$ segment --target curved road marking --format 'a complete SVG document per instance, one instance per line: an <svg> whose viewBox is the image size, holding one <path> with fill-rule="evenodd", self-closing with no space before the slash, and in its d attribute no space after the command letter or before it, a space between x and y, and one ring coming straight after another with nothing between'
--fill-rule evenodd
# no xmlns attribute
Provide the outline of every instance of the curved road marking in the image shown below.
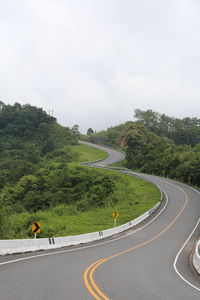
<svg viewBox="0 0 200 300"><path fill-rule="evenodd" d="M194 228L190 234L188 238L183 245L176 256L174 262L173 266L175 270L175 271L181 279L187 283L189 285L198 291L200 291L200 288L197 287L191 283L186 279L181 274L178 270L176 265L179 257L181 253L192 236L198 226L200 222L200 219L199 219L196 224ZM193 188L189 186L186 187L197 193L200 195L200 192ZM170 182L168 182L168 184L175 186L180 189L183 190L179 187L178 187L172 183ZM182 184L181 182L180 185L184 186L183 182Z"/></svg>
<svg viewBox="0 0 200 300"><path fill-rule="evenodd" d="M91 288L87 278L88 273L93 266L97 264L97 263L101 261L102 260L98 260L98 261L92 264L88 267L84 273L84 281L89 291L94 298L98 300L100 300L102 299L98 297L94 292L92 288Z"/></svg>
<svg viewBox="0 0 200 300"><path fill-rule="evenodd" d="M180 278L192 287L199 291L200 291L200 288L197 287L192 284L182 276L178 270L176 265L180 254L181 254L182 250L183 250L193 234L197 227L200 222L200 219L199 219L195 227L191 233L188 238L179 251L174 261L174 264L173 265L176 272Z"/></svg>
<svg viewBox="0 0 200 300"><path fill-rule="evenodd" d="M97 297L101 296L101 297L106 300L110 300L109 299L98 287L93 278L93 275L96 269L101 265L107 261L134 250L142 247L150 243L155 240L161 236L172 227L182 214L188 202L188 196L186 192L181 188L171 183L168 184L175 186L178 189L183 193L185 197L185 201L183 206L176 217L175 218L164 230L152 238L138 245L128 249L121 252L119 252L109 257L95 262L87 268L85 272L84 273L84 282L89 292L91 293L92 287L96 293L93 292L93 296L95 294L94 299L100 299ZM199 290L198 288L194 286L185 279L183 280L195 289ZM184 247L188 240L186 242L179 252L180 255L180 253ZM179 275L182 279L183 279L183 276ZM89 273L89 281L88 278L88 271ZM190 236L191 236L194 231L193 229L193 231Z"/></svg>

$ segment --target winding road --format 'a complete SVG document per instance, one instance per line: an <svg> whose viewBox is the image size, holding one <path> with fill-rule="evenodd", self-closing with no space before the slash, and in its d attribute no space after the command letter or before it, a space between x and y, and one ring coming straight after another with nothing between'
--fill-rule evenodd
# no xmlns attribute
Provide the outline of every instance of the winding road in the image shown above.
<svg viewBox="0 0 200 300"><path fill-rule="evenodd" d="M114 237L91 244L48 251L14 255L0 257L0 300L70 300L101 299L129 300L186 299L184 300L200 299L200 279L191 270L189 266L189 256L200 231L199 219L200 215L200 194L189 186L167 179L145 174L137 174L122 170L130 176L139 176L159 186L163 192L164 198L162 205L150 218L135 228ZM123 158L123 154L114 150L100 146L92 145L107 152L109 156L106 160L92 164L93 166L104 167Z"/></svg>

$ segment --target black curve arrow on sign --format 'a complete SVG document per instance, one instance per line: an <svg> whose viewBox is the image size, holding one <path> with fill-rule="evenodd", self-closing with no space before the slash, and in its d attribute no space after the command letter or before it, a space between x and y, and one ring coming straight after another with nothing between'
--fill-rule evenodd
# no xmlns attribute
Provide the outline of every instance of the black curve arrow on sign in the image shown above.
<svg viewBox="0 0 200 300"><path fill-rule="evenodd" d="M38 223L34 223L34 224L36 228L32 231L35 233L40 229L40 227Z"/></svg>

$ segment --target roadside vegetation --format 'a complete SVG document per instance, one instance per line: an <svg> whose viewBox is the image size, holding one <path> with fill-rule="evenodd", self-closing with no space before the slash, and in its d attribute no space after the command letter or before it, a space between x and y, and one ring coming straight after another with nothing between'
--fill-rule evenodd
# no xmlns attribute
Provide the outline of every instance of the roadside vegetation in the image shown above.
<svg viewBox="0 0 200 300"><path fill-rule="evenodd" d="M137 109L136 108L133 122L130 121L118 126L112 127L107 130L85 136L86 140L119 148L126 151L126 160L120 165L135 170L161 176L166 176L173 179L177 179L190 184L200 186L200 119L187 117L182 119L175 118L149 110L145 111Z"/></svg>
<svg viewBox="0 0 200 300"><path fill-rule="evenodd" d="M0 238L32 238L31 226L32 222L41 222L42 228L40 237L61 236L70 235L102 230L113 226L112 212L117 211L120 215L116 222L119 225L134 219L155 205L160 199L159 190L154 186L137 178L107 170L103 170L82 166L78 163L106 158L107 154L97 149L92 148L86 145L77 145L80 137L79 126L75 125L71 128L60 126L55 119L39 108L22 104L7 105L0 101ZM136 110L134 116L135 120L95 134L93 129L89 128L84 139L90 141L118 148L126 152L126 160L114 166L119 167L126 167L139 171L174 178L191 184L200 186L200 120L196 118L175 119L149 110L147 111Z"/></svg>
<svg viewBox="0 0 200 300"><path fill-rule="evenodd" d="M31 223L40 221L42 230L40 236L41 237L63 236L79 234L102 230L108 228L113 227L113 223L112 212L117 211L120 215L117 220L117 225L125 223L137 217L155 205L160 199L160 193L156 187L140 179L110 171L91 169L87 167L77 167L72 170L79 173L79 176L87 179L81 181L81 190L78 191L78 185L76 194L71 195L71 199L69 198L62 202L54 204L47 208L39 209L33 213L30 209L20 213L11 212L13 216L4 220L8 226L4 226L5 230L4 234L6 238L22 238L33 237L31 230ZM82 188L86 184L88 190ZM91 182L91 177L94 178L94 182ZM90 183L87 181L90 177Z"/></svg>
<svg viewBox="0 0 200 300"><path fill-rule="evenodd" d="M113 226L112 211L119 211L118 225L124 223L140 215L158 202L160 197L159 192L153 185L131 177L107 170L102 170L79 165L79 161L88 161L106 158L107 154L99 150L83 145L78 145L79 134L78 125L74 125L71 129L60 126L53 117L49 116L41 109L27 105L21 105L17 103L12 106L1 102L0 111L0 215L0 239L17 238L32 238L31 226L32 222L40 222L42 229L40 237L44 237L79 234L108 228Z"/></svg>

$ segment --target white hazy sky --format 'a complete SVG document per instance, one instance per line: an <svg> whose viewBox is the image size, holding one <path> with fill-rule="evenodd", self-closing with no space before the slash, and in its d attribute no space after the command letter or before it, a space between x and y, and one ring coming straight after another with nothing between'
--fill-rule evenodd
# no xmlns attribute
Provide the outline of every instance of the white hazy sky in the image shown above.
<svg viewBox="0 0 200 300"><path fill-rule="evenodd" d="M22 105L27 103L41 107L46 110L51 109L60 124L71 127L75 124L79 125L83 134L90 127L97 131L133 119L134 109L139 108L143 110L151 109L172 116L181 118L187 116L200 118L200 0L194 0L56 0L0 0L0 100L6 103L20 102Z"/></svg>

